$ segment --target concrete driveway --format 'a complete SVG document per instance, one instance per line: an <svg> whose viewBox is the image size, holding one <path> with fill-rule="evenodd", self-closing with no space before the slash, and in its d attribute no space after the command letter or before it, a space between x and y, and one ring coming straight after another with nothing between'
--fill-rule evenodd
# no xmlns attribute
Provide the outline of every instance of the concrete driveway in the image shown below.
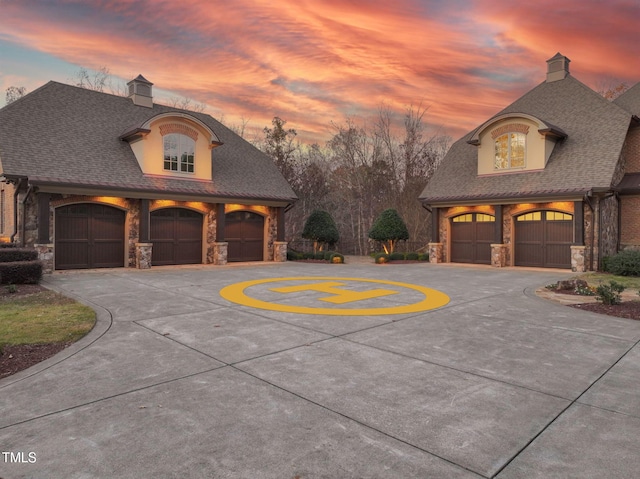
<svg viewBox="0 0 640 479"><path fill-rule="evenodd" d="M640 322L602 316L551 303L534 296L535 288L571 275L564 271L420 264L402 265L287 263L217 267L209 266L57 273L46 278L45 284L95 307L99 322L89 335L52 359L0 382L0 476L4 478L301 478L631 478L640 471ZM377 281L381 280L431 288L450 296L450 303L433 310L387 314L306 314L249 307L221 298L220 290L237 282L255 281L243 293L262 302L306 307L341 308L399 308L416 302L422 291ZM377 289L372 297L342 304L326 302L345 290L362 292ZM299 288L322 277L323 288Z"/></svg>

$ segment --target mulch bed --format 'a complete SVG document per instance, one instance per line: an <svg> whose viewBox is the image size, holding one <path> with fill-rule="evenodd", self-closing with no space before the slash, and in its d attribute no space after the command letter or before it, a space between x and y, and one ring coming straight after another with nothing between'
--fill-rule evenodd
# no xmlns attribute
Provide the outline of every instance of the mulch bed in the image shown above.
<svg viewBox="0 0 640 479"><path fill-rule="evenodd" d="M618 305L606 305L599 303L586 303L571 305L568 306L578 309L597 313L612 316L629 319L640 320L640 301L625 301Z"/></svg>

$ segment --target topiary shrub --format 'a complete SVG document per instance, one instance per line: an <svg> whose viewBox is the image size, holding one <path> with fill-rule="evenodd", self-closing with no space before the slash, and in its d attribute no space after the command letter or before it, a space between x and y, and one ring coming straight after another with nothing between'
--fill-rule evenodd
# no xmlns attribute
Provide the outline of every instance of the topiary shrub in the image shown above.
<svg viewBox="0 0 640 479"><path fill-rule="evenodd" d="M407 261L408 260L415 261L419 260L419 254L415 252L409 252L411 253L407 253L405 257Z"/></svg>
<svg viewBox="0 0 640 479"><path fill-rule="evenodd" d="M419 255L419 261L429 261L429 254L427 253L423 253Z"/></svg>
<svg viewBox="0 0 640 479"><path fill-rule="evenodd" d="M344 262L344 257L342 254L338 253L333 253L330 257L330 262L334 264L343 264Z"/></svg>
<svg viewBox="0 0 640 479"><path fill-rule="evenodd" d="M314 210L306 221L301 237L305 239L309 239L314 241L314 252L321 251L324 244L332 244L338 242L339 238L339 233L336 225L332 217L328 212L320 210Z"/></svg>
<svg viewBox="0 0 640 479"><path fill-rule="evenodd" d="M43 267L42 262L38 261L20 261L16 262L4 262L0 263L0 279L3 284L37 284L41 280Z"/></svg>
<svg viewBox="0 0 640 479"><path fill-rule="evenodd" d="M9 262L30 261L34 261L38 259L38 254L36 250L31 248L18 248L13 247L9 248L4 248L0 249L0 262Z"/></svg>
<svg viewBox="0 0 640 479"><path fill-rule="evenodd" d="M393 253L398 240L409 240L409 234L406 225L395 209L387 209L380 214L369 231L368 237L374 240L382 242L386 253Z"/></svg>
<svg viewBox="0 0 640 479"><path fill-rule="evenodd" d="M596 294L595 299L600 302L606 305L617 305L621 303L621 297L620 293L626 288L621 284L611 279L609 285L601 284L596 288Z"/></svg>
<svg viewBox="0 0 640 479"><path fill-rule="evenodd" d="M394 252L389 255L389 259L393 261L405 260L405 255L402 253L398 252Z"/></svg>
<svg viewBox="0 0 640 479"><path fill-rule="evenodd" d="M624 250L613 256L607 258L603 262L603 267L606 271L616 275L625 276L640 276L640 250Z"/></svg>

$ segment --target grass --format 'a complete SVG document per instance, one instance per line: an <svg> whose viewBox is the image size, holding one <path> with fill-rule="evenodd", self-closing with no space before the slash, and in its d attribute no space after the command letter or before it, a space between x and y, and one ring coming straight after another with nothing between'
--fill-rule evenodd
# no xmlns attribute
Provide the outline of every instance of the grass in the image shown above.
<svg viewBox="0 0 640 479"><path fill-rule="evenodd" d="M608 273L596 272L588 272L575 277L584 280L591 286L595 287L601 284L608 284L612 280L623 285L628 290L640 290L640 277L630 276L619 276Z"/></svg>
<svg viewBox="0 0 640 479"><path fill-rule="evenodd" d="M30 295L11 297L5 297L0 304L0 348L10 345L61 343L74 342L88 333L93 327L95 323L95 313L92 309L64 296L52 291L43 291Z"/></svg>

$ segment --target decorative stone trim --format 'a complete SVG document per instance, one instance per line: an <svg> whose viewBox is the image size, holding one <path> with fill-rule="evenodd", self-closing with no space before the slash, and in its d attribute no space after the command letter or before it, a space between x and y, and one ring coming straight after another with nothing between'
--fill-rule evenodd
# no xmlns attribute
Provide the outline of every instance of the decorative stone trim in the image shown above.
<svg viewBox="0 0 640 479"><path fill-rule="evenodd" d="M287 249L288 243L286 242L274 241L274 262L285 262L287 259Z"/></svg>
<svg viewBox="0 0 640 479"><path fill-rule="evenodd" d="M172 133L176 133L185 135L189 137L195 141L197 141L198 137L198 132L195 130L185 125L177 123L172 123L168 124L160 125L159 129L162 136Z"/></svg>
<svg viewBox="0 0 640 479"><path fill-rule="evenodd" d="M571 266L572 272L586 272L585 258L585 254L586 246L576 245L571 245Z"/></svg>
<svg viewBox="0 0 640 479"><path fill-rule="evenodd" d="M504 125L492 131L491 132L491 136L493 140L502 135L506 133L513 132L522 133L527 135L530 127L528 125L516 123L512 123L510 124Z"/></svg>
<svg viewBox="0 0 640 479"><path fill-rule="evenodd" d="M509 245L505 244L491 244L491 263L493 267L503 267L507 266L507 253Z"/></svg>
<svg viewBox="0 0 640 479"><path fill-rule="evenodd" d="M136 269L151 269L152 249L153 243L135 243Z"/></svg>
<svg viewBox="0 0 640 479"><path fill-rule="evenodd" d="M228 256L228 242L214 242L213 245L213 265L226 265Z"/></svg>
<svg viewBox="0 0 640 479"><path fill-rule="evenodd" d="M444 256L443 254L444 250L443 243L428 243L429 253L429 263L440 263L444 262Z"/></svg>
<svg viewBox="0 0 640 479"><path fill-rule="evenodd" d="M34 244L34 248L35 248L38 254L38 258L43 264L43 273L47 274L51 274L53 272L54 266L53 262L54 258L54 244Z"/></svg>

